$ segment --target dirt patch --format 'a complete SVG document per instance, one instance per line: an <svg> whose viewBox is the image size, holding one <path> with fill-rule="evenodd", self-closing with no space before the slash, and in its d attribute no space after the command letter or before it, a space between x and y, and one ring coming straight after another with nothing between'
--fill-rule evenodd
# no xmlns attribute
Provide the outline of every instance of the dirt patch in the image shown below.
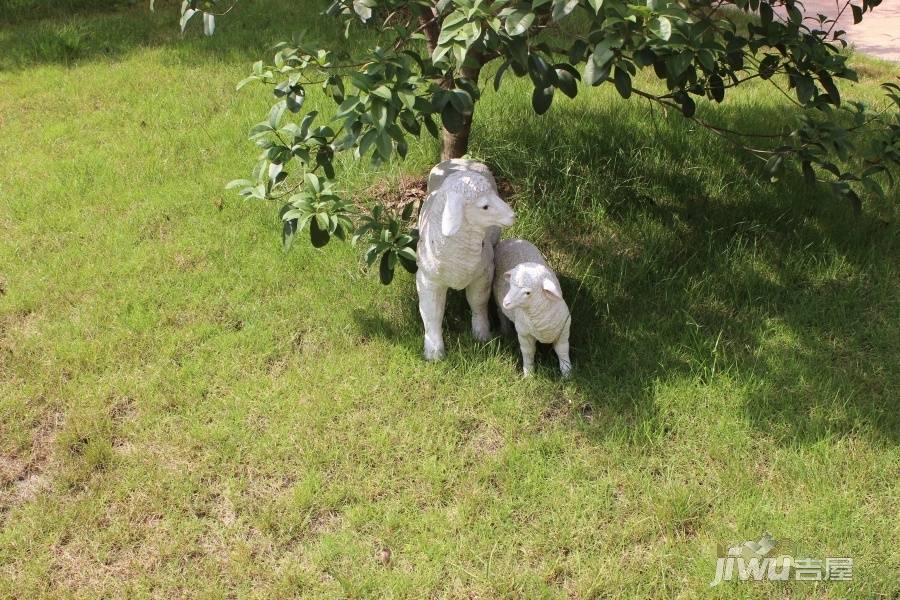
<svg viewBox="0 0 900 600"><path fill-rule="evenodd" d="M212 513L218 521L227 527L233 526L237 519L237 514L234 506L230 498L226 495L217 495L213 505Z"/></svg>
<svg viewBox="0 0 900 600"><path fill-rule="evenodd" d="M294 350L300 354L307 354L312 355L326 351L330 347L326 337L320 329L313 329L303 326L295 332L292 342Z"/></svg>
<svg viewBox="0 0 900 600"><path fill-rule="evenodd" d="M471 451L474 456L481 458L495 456L505 445L505 440L502 433L496 428L486 424L482 424L475 429L470 436L467 443L467 448Z"/></svg>
<svg viewBox="0 0 900 600"><path fill-rule="evenodd" d="M35 499L39 494L50 486L51 480L46 473L52 460L52 450L56 434L62 424L62 413L52 412L39 421L32 435L30 451L14 454L0 455L0 513Z"/></svg>
<svg viewBox="0 0 900 600"><path fill-rule="evenodd" d="M288 364L287 358L283 356L275 356L267 358L266 362L268 373L270 377L277 378L284 372Z"/></svg>
<svg viewBox="0 0 900 600"><path fill-rule="evenodd" d="M204 258L188 253L180 252L176 252L172 258L173 262L178 269L182 271L196 271L202 264Z"/></svg>
<svg viewBox="0 0 900 600"><path fill-rule="evenodd" d="M39 321L39 314L29 309L23 309L11 313L0 318L0 341L11 336L26 338L33 336L37 331L37 325Z"/></svg>
<svg viewBox="0 0 900 600"><path fill-rule="evenodd" d="M319 535L336 532L341 529L343 522L343 518L341 514L330 510L318 512L311 517L308 528L309 532L315 535Z"/></svg>
<svg viewBox="0 0 900 600"><path fill-rule="evenodd" d="M123 397L113 399L109 411L110 417L116 422L132 421L136 419L138 415L138 411L134 399L129 396L121 396Z"/></svg>
<svg viewBox="0 0 900 600"><path fill-rule="evenodd" d="M402 175L398 181L392 181L380 180L362 191L358 198L364 205L369 200L375 200L384 205L395 210L400 210L410 202L422 203L427 194L427 176L414 176ZM516 205L514 200L517 194L516 188L507 180L497 178L498 194L512 206Z"/></svg>
<svg viewBox="0 0 900 600"><path fill-rule="evenodd" d="M369 200L374 200L394 210L400 210L410 202L421 202L426 197L427 180L422 177L415 177L403 175L398 182L379 180L371 186L362 191L358 199L364 203Z"/></svg>

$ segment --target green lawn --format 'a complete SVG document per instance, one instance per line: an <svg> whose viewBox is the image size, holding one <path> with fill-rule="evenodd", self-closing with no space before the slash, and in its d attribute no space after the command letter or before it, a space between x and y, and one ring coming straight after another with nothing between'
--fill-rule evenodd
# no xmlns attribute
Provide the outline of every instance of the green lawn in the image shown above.
<svg viewBox="0 0 900 600"><path fill-rule="evenodd" d="M460 293L451 297L446 328L448 360L425 364L413 280L407 273L386 288L362 268L355 248L333 244L319 251L302 242L281 253L276 207L244 201L223 189L226 181L247 175L256 155L245 131L265 115L271 100L262 87L233 88L267 47L300 26L337 40L310 2L257 0L221 19L214 38L178 34L176 9L169 3L150 16L143 1L128 9L0 23L0 596L35 597L532 597L898 597L900 593L900 247L896 195L860 215L795 179L770 186L748 158L677 116L621 100L609 84L557 104L542 118L531 113L527 79L488 93L479 105L472 147L509 186L520 219L512 233L539 243L560 275L573 315L573 380L560 382L551 353L540 353L538 375L520 380L517 346L506 339L479 346L468 333L468 310ZM718 547L758 538L765 532L792 540L795 557L853 556L853 582L726 583L710 590ZM700 105L704 117L744 131L788 121L784 98L753 86L720 106ZM436 157L435 142L414 145L406 162L378 170L348 163L342 182L362 199L374 184L422 176ZM898 76L898 67L861 58L862 83L844 85L844 95L878 100L877 82ZM393 553L388 567L375 557L383 546ZM316 95L308 104L331 109Z"/></svg>

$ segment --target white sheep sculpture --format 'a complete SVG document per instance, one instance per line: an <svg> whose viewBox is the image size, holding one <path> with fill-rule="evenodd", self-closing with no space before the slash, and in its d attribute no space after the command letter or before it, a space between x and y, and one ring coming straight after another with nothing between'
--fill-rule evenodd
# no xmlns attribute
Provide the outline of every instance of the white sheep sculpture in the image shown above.
<svg viewBox="0 0 900 600"><path fill-rule="evenodd" d="M494 177L483 163L462 159L452 159L440 163L433 168L428 179L428 193L421 210L418 223L419 233L416 281L420 313L425 327L424 352L425 360L438 360L444 356L442 326L447 289L465 289L468 302L472 310L472 331L478 341L487 341L490 337L488 310L494 266L493 245L499 237L499 228L513 225L515 212L499 197Z"/></svg>
<svg viewBox="0 0 900 600"><path fill-rule="evenodd" d="M495 271L493 290L498 307L502 333L508 333L510 320L514 323L523 359L523 373L527 378L533 371L536 342L552 344L557 355L562 376L568 377L571 371L571 361L569 355L570 312L563 298L559 281L536 246L522 239L509 239L499 242L494 249Z"/></svg>

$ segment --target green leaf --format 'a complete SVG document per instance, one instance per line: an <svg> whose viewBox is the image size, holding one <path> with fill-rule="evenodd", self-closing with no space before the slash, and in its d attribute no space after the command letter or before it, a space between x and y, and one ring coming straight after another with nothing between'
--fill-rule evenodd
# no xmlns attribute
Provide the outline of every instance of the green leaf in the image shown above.
<svg viewBox="0 0 900 600"><path fill-rule="evenodd" d="M630 75L625 69L620 66L616 66L615 70L614 79L615 86L620 95L625 99L629 98L632 92L632 84Z"/></svg>
<svg viewBox="0 0 900 600"><path fill-rule="evenodd" d="M450 102L458 113L465 115L472 114L474 107L474 103L471 96L466 90L456 88L450 91Z"/></svg>
<svg viewBox="0 0 900 600"><path fill-rule="evenodd" d="M500 84L503 76L506 70L510 67L510 62L506 61L499 67L495 75L493 82L494 87L495 91L499 90Z"/></svg>
<svg viewBox="0 0 900 600"><path fill-rule="evenodd" d="M463 128L463 116L455 110L452 104L448 103L441 112L441 118L444 126L450 133L459 133Z"/></svg>
<svg viewBox="0 0 900 600"><path fill-rule="evenodd" d="M371 18L372 14L372 9L369 2L365 0L353 0L353 4L352 2L354 12L358 15L361 21L366 22Z"/></svg>
<svg viewBox="0 0 900 600"><path fill-rule="evenodd" d="M311 219L309 226L311 243L314 247L318 248L327 244L330 238L330 235L327 228L320 227L317 219Z"/></svg>
<svg viewBox="0 0 900 600"><path fill-rule="evenodd" d="M298 94L291 94L285 97L284 101L288 110L293 113L298 113L302 107L304 103L305 99L305 94L300 93Z"/></svg>
<svg viewBox="0 0 900 600"><path fill-rule="evenodd" d="M556 68L557 82L557 87L566 95L571 98L575 98L578 92L577 83L574 76L568 70Z"/></svg>
<svg viewBox="0 0 900 600"><path fill-rule="evenodd" d="M187 23L193 15L199 13L196 9L189 8L184 10L181 17L180 22L181 31L184 32L186 27Z"/></svg>
<svg viewBox="0 0 900 600"><path fill-rule="evenodd" d="M529 74L535 86L543 88L552 83L550 74L551 70L549 64L539 54L531 53L528 57Z"/></svg>
<svg viewBox="0 0 900 600"><path fill-rule="evenodd" d="M555 87L549 86L544 88L534 88L532 99L532 104L535 111L538 115L544 114L549 108L552 102Z"/></svg>
<svg viewBox="0 0 900 600"><path fill-rule="evenodd" d="M797 96L800 103L805 105L809 103L815 93L815 85L813 79L807 75L799 75L795 77L795 82Z"/></svg>
<svg viewBox="0 0 900 600"><path fill-rule="evenodd" d="M455 31L464 25L466 21L466 17L465 13L459 10L457 10L445 17L441 25L443 31Z"/></svg>
<svg viewBox="0 0 900 600"><path fill-rule="evenodd" d="M259 79L259 76L251 75L246 78L241 80L236 86L236 90L240 90L250 82L255 81Z"/></svg>
<svg viewBox="0 0 900 600"><path fill-rule="evenodd" d="M663 40L667 41L671 38L672 32L672 28L671 21L664 16L660 16L660 17L652 19L649 24L649 27L652 33Z"/></svg>
<svg viewBox="0 0 900 600"><path fill-rule="evenodd" d="M328 232L332 231L331 230L331 219L329 215L325 213L318 212L314 214L315 221L321 230Z"/></svg>
<svg viewBox="0 0 900 600"><path fill-rule="evenodd" d="M708 83L710 92L711 95L716 102L723 102L725 91L724 82L718 74L713 74L709 79Z"/></svg>
<svg viewBox="0 0 900 600"><path fill-rule="evenodd" d="M369 129L363 136L359 144L358 149L358 154L360 158L366 155L378 136L377 130L373 129Z"/></svg>
<svg viewBox="0 0 900 600"><path fill-rule="evenodd" d="M286 109L286 102L282 101L272 106L269 114L268 121L269 126L273 129L277 129L280 120L282 116Z"/></svg>
<svg viewBox="0 0 900 600"><path fill-rule="evenodd" d="M238 187L243 187L252 186L254 182L250 180L246 179L236 179L231 181L226 184L225 189L228 190Z"/></svg>
<svg viewBox="0 0 900 600"><path fill-rule="evenodd" d="M412 248L408 247L403 247L397 251L398 257L402 258L406 258L411 261L416 262L416 252Z"/></svg>
<svg viewBox="0 0 900 600"><path fill-rule="evenodd" d="M584 81L593 86L599 85L608 79L610 71L610 64L608 63L600 68L597 65L593 55L588 58L584 71Z"/></svg>
<svg viewBox="0 0 900 600"><path fill-rule="evenodd" d="M399 90L397 94L401 101L404 107L408 110L412 110L414 107L416 98L415 94L411 91L405 90Z"/></svg>
<svg viewBox="0 0 900 600"><path fill-rule="evenodd" d="M529 9L519 9L510 14L505 21L504 28L510 36L517 36L523 34L530 28L534 21L536 15Z"/></svg>
<svg viewBox="0 0 900 600"><path fill-rule="evenodd" d="M803 161L801 164L801 169L803 176L804 180L806 184L811 186L815 184L816 178L815 173L809 161Z"/></svg>
<svg viewBox="0 0 900 600"><path fill-rule="evenodd" d="M401 125L410 133L418 137L421 130L421 126L419 122L411 112L403 111L400 115Z"/></svg>
<svg viewBox="0 0 900 600"><path fill-rule="evenodd" d="M376 145L379 155L386 161L390 159L393 146L391 136L384 132L378 135L376 139Z"/></svg>
<svg viewBox="0 0 900 600"><path fill-rule="evenodd" d="M768 28L771 24L773 20L774 15L774 11L767 1L761 3L759 9L761 21L763 28Z"/></svg>
<svg viewBox="0 0 900 600"><path fill-rule="evenodd" d="M386 285L390 284L394 276L394 270L391 265L389 257L391 253L390 252L386 252L381 259L379 267L379 277L382 284Z"/></svg>
<svg viewBox="0 0 900 600"><path fill-rule="evenodd" d="M766 171L770 174L771 180L774 182L778 180L783 172L784 160L784 154L773 154L768 160L765 167Z"/></svg>
<svg viewBox="0 0 900 600"><path fill-rule="evenodd" d="M275 131L275 128L271 127L268 122L263 122L255 125L249 130L248 134L248 138L253 139L259 137L261 137L270 132Z"/></svg>
<svg viewBox="0 0 900 600"><path fill-rule="evenodd" d="M417 263L414 261L410 261L409 259L402 256L398 256L399 262L403 268L411 274L415 274L417 271Z"/></svg>
<svg viewBox="0 0 900 600"><path fill-rule="evenodd" d="M819 80L829 97L832 103L837 106L841 105L841 99L839 91L830 75L827 72L823 71L819 73Z"/></svg>
<svg viewBox="0 0 900 600"><path fill-rule="evenodd" d="M696 105L694 101L690 96L685 93L681 100L681 104L682 112L688 118L692 117L695 113L696 109Z"/></svg>
<svg viewBox="0 0 900 600"><path fill-rule="evenodd" d="M352 112L354 112L357 106L359 106L361 102L357 96L349 96L343 100L339 106L336 116L336 118L340 118L345 116Z"/></svg>
<svg viewBox="0 0 900 600"><path fill-rule="evenodd" d="M297 230L298 220L296 219L292 219L283 221L282 239L283 249L285 252L291 247Z"/></svg>
<svg viewBox="0 0 900 600"><path fill-rule="evenodd" d="M318 177L313 173L307 171L304 176L307 183L312 190L316 193L321 193L322 189L322 185Z"/></svg>
<svg viewBox="0 0 900 600"><path fill-rule="evenodd" d="M376 88L370 92L371 94L386 100L390 101L392 98L391 90L384 85L381 85Z"/></svg>
<svg viewBox="0 0 900 600"><path fill-rule="evenodd" d="M603 4L603 0L588 0L588 1L590 5L593 9L596 15L599 11Z"/></svg>
<svg viewBox="0 0 900 600"><path fill-rule="evenodd" d="M768 79L773 76L780 63L780 56L768 53L760 62L758 70L762 79Z"/></svg>
<svg viewBox="0 0 900 600"><path fill-rule="evenodd" d="M593 50L592 55L593 60L596 66L601 68L607 66L612 61L615 56L613 48L614 39L610 38L605 38L598 43L597 43Z"/></svg>
<svg viewBox="0 0 900 600"><path fill-rule="evenodd" d="M440 133L434 121L431 116L426 114L422 118L424 124L426 128L432 137L436 139L440 137Z"/></svg>
<svg viewBox="0 0 900 600"><path fill-rule="evenodd" d="M875 179L871 178L866 178L862 180L862 184L872 193L879 197L879 199L884 200L886 199L886 195L881 185Z"/></svg>
<svg viewBox="0 0 900 600"><path fill-rule="evenodd" d="M665 60L667 72L672 79L676 79L684 73L690 65L692 61L692 54L688 52L682 52L682 53L670 55Z"/></svg>
<svg viewBox="0 0 900 600"><path fill-rule="evenodd" d="M553 4L552 15L552 19L555 21L559 21L572 13L579 3L579 0L555 0Z"/></svg>

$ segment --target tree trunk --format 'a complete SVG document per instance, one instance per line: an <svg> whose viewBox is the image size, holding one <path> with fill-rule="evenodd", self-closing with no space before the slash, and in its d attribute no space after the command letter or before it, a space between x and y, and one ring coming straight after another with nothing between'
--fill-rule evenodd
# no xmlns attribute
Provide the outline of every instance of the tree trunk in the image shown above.
<svg viewBox="0 0 900 600"><path fill-rule="evenodd" d="M467 153L475 105L473 97L473 112L468 115L464 115L462 119L462 126L459 132L453 133L443 127L441 158L443 160L461 157ZM469 57L477 66L473 67L463 66L460 70L461 77L472 82L473 86L477 87L478 80L481 68L481 62L482 58L480 54L472 51Z"/></svg>
<svg viewBox="0 0 900 600"><path fill-rule="evenodd" d="M454 158L459 158L467 153L472 119L472 115L468 115L463 118L462 129L457 133L452 133L444 127L442 131L442 137L441 160L446 160Z"/></svg>
<svg viewBox="0 0 900 600"><path fill-rule="evenodd" d="M424 33L429 54L433 54L437 46L437 42L441 30L437 8L433 7L425 8L423 7L419 16L421 27Z"/></svg>
<svg viewBox="0 0 900 600"><path fill-rule="evenodd" d="M463 116L461 130L456 133L449 132L446 128L442 128L442 137L441 160L461 157L467 152L473 114ZM438 13L436 8L423 8L419 18L426 40L427 47L430 53L434 52L437 45L437 40L440 34L440 24L438 20ZM470 79L476 86L481 68L481 56L473 53L471 58L478 67L461 67L460 72L461 78ZM450 89L454 86L452 77L448 76L443 83L443 87Z"/></svg>

